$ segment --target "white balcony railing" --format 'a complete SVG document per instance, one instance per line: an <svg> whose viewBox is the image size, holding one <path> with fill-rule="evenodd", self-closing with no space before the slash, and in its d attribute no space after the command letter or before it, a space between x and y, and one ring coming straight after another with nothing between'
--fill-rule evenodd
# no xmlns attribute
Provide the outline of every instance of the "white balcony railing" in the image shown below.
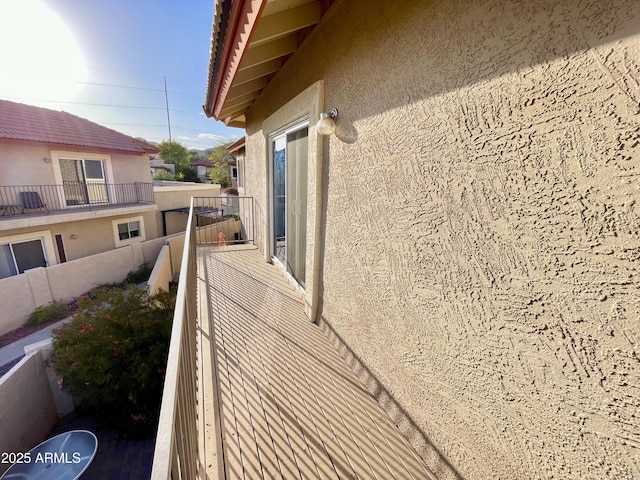
<svg viewBox="0 0 640 480"><path fill-rule="evenodd" d="M196 480L198 466L196 384L196 313L197 309L196 290L196 242L193 199L192 198L186 232L180 273L167 367L151 476L151 480Z"/></svg>
<svg viewBox="0 0 640 480"><path fill-rule="evenodd" d="M123 206L143 204L154 204L153 184L139 182L124 184L72 182L65 182L64 184L52 185L0 185L0 217L4 218L27 214L66 211L94 210L117 206Z"/></svg>

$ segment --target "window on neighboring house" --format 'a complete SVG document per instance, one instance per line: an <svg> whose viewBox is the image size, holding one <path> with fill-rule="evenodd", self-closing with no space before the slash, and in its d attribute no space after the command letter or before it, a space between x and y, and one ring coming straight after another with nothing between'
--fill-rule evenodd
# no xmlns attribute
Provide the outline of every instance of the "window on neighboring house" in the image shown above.
<svg viewBox="0 0 640 480"><path fill-rule="evenodd" d="M0 278L4 278L22 273L26 270L38 267L47 267L47 262L43 242L41 238L37 239L15 242L0 245Z"/></svg>
<svg viewBox="0 0 640 480"><path fill-rule="evenodd" d="M138 221L134 222L130 222L118 224L119 240L125 240L141 236L140 235L140 225Z"/></svg>
<svg viewBox="0 0 640 480"><path fill-rule="evenodd" d="M113 220L116 247L124 246L137 241L145 241L143 218L141 217L136 217L134 218Z"/></svg>
<svg viewBox="0 0 640 480"><path fill-rule="evenodd" d="M237 187L240 188L244 188L244 159L239 157L236 161L237 166L237 170L236 174L237 178Z"/></svg>

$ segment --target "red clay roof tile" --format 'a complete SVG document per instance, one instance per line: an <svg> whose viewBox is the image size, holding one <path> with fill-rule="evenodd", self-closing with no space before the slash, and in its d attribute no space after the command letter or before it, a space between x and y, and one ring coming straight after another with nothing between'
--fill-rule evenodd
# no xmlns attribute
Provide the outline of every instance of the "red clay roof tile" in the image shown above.
<svg viewBox="0 0 640 480"><path fill-rule="evenodd" d="M134 138L74 115L67 113L8 101L0 99L0 143L13 143L42 144L59 147L68 147L72 149L96 150L110 152L118 152L141 155L145 153L159 153L159 148L141 139Z"/></svg>

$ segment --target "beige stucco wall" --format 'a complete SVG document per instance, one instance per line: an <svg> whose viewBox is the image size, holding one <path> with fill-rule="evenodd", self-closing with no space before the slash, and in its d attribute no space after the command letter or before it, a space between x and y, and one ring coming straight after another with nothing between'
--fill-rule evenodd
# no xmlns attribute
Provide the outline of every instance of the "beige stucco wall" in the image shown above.
<svg viewBox="0 0 640 480"><path fill-rule="evenodd" d="M168 291L169 289L169 284L172 280L173 274L171 267L171 262L170 249L169 245L164 245L161 249L155 263L147 284L147 288L151 296L161 290Z"/></svg>
<svg viewBox="0 0 640 480"><path fill-rule="evenodd" d="M112 184L141 182L150 184L149 164L150 160L148 154L142 155L131 155L112 153L95 153L72 150L53 150L46 147L17 145L13 144L0 143L0 185L42 185L61 184L59 169L56 173L57 157L86 158L97 158L106 160L107 182Z"/></svg>
<svg viewBox="0 0 640 480"><path fill-rule="evenodd" d="M163 182L163 185L154 185L154 195L157 208L157 220L158 236L163 235L163 222L162 211L180 208L189 208L191 201L191 197L220 197L220 185L216 184L178 183ZM166 234L169 235L176 233L185 231L188 215L177 213L168 213L165 215L166 225Z"/></svg>
<svg viewBox="0 0 640 480"><path fill-rule="evenodd" d="M27 271L23 274L0 279L0 309L3 313L0 317L0 336L24 325L35 308L53 301L69 301L94 287L102 284L122 281L130 271L136 270L144 263L153 267L164 244L173 240L176 236L155 239L115 249L45 268L41 267ZM175 264L176 272L180 269L181 250L177 249L173 253L176 257ZM178 241L181 247L184 243L184 234Z"/></svg>
<svg viewBox="0 0 640 480"><path fill-rule="evenodd" d="M256 196L257 216L267 213L265 174L267 168L265 119L286 115L293 96L324 80L324 109L339 108L338 132L324 141L324 179L318 203L326 224L320 235L322 315L370 376L372 390L394 413L402 429L440 478L499 479L630 479L640 476L640 361L640 278L638 274L640 241L638 104L640 100L640 3L634 0L556 2L549 0L395 2L343 2L277 76L247 118L246 194ZM265 235L264 215L256 226L260 239Z"/></svg>
<svg viewBox="0 0 640 480"><path fill-rule="evenodd" d="M0 305L4 311L0 323L0 336L24 325L29 316L34 310L38 306L35 302L34 296L31 291L31 286L27 273L6 278L0 279Z"/></svg>
<svg viewBox="0 0 640 480"><path fill-rule="evenodd" d="M50 267L45 269L53 299L67 302L83 294L92 288L105 283L115 283L124 280L129 272L137 270L144 262L141 244L137 243L130 246L112 250Z"/></svg>
<svg viewBox="0 0 640 480"><path fill-rule="evenodd" d="M53 163L51 162L50 151L47 147L24 146L0 143L0 185L30 185L53 184L54 183Z"/></svg>
<svg viewBox="0 0 640 480"><path fill-rule="evenodd" d="M146 208L144 212L132 208L130 213L126 213L121 215L101 217L79 221L73 221L61 223L55 223L57 217L53 215L45 218L54 220L48 225L13 229L0 231L0 244L7 241L16 235L23 235L31 232L48 231L53 239L57 233L63 235L63 242L68 261L107 251L116 248L116 241L112 222L141 217L143 221L145 240L151 240L157 238L156 211ZM59 260L58 253L54 243L47 253L48 259L53 259L56 264ZM102 213L110 213L106 210Z"/></svg>
<svg viewBox="0 0 640 480"><path fill-rule="evenodd" d="M145 183L151 183L150 172L150 159L148 154L138 156L118 154L111 154L111 160L113 171L113 178L112 183L120 184L125 182L125 184L138 182Z"/></svg>
<svg viewBox="0 0 640 480"><path fill-rule="evenodd" d="M0 408L0 452L9 453L27 452L32 448L45 439L48 433L57 420L56 406L54 402L41 352L37 351L21 360L10 373L0 378L0 398L2 398L2 408ZM10 467L11 463L0 462L0 475Z"/></svg>

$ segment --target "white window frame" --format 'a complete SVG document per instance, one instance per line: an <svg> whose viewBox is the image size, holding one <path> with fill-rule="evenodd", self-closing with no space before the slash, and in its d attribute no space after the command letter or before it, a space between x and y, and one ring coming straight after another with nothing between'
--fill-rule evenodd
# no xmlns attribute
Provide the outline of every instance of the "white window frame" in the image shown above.
<svg viewBox="0 0 640 480"><path fill-rule="evenodd" d="M50 155L52 160L54 177L54 184L59 185L63 185L62 172L60 166L60 159L82 160L84 165L84 160L101 160L103 163L104 184L108 186L114 179L111 158L110 154L99 154L87 152L80 152L64 151L50 150ZM63 189L59 189L59 204L65 206L67 205Z"/></svg>
<svg viewBox="0 0 640 480"><path fill-rule="evenodd" d="M144 224L144 220L143 216L138 216L134 217L122 218L111 221L113 229L115 244L116 248L118 248L133 244L134 243L139 243L145 241L146 237ZM137 237L129 238L124 240L120 240L118 226L122 224L129 223L133 222L138 222L140 229L140 235Z"/></svg>
<svg viewBox="0 0 640 480"><path fill-rule="evenodd" d="M29 241L40 240L43 248L43 251L47 267L58 263L56 259L53 238L50 230L38 231L22 234L6 236L0 237L0 245L7 245ZM17 271L17 265L15 265L16 269ZM15 263L15 258L13 258L13 259Z"/></svg>
<svg viewBox="0 0 640 480"><path fill-rule="evenodd" d="M278 259L276 253L276 245L274 240L275 232L275 221L273 193L273 184L274 180L273 176L274 160L274 141L278 138L284 137L286 142L286 136L289 134L305 128L310 129L310 121L308 116L305 116L273 132L268 135L269 145L268 151L269 159L268 163L269 173L268 178L269 212L270 219L269 224L269 249L271 261L284 270L285 276L294 287L304 296L305 294L305 288L301 286L298 282L287 270L287 266ZM288 218L288 208L285 201L285 218ZM286 183L286 168L285 170L285 185Z"/></svg>
<svg viewBox="0 0 640 480"><path fill-rule="evenodd" d="M237 187L240 191L240 189L244 192L245 185L244 184L244 156L238 156L236 160L237 172Z"/></svg>

